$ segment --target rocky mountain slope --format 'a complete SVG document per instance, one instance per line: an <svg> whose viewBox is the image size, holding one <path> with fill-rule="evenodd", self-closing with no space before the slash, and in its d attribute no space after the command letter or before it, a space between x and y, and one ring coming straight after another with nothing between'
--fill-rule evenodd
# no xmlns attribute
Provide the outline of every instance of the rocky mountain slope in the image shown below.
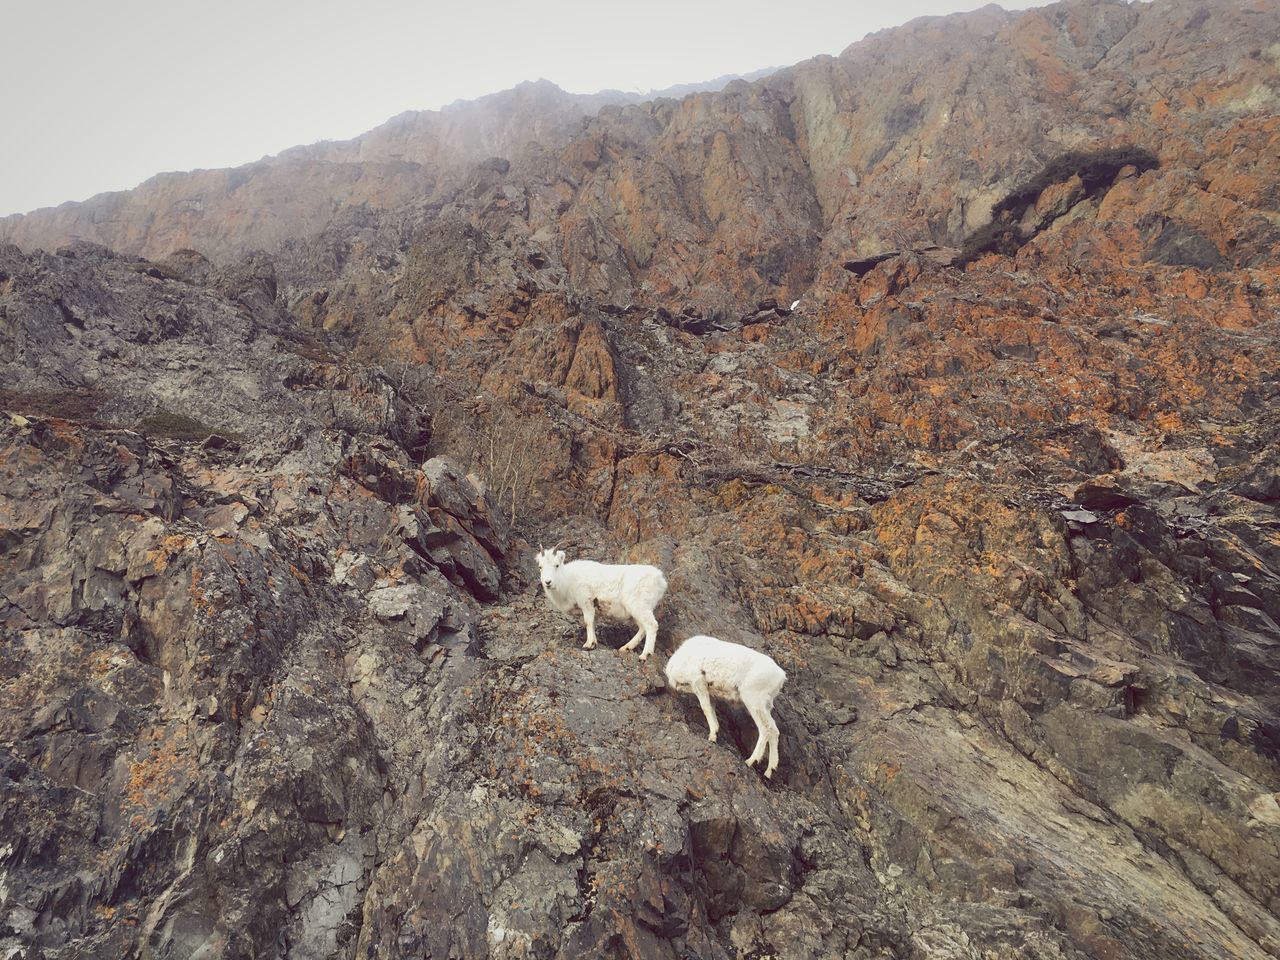
<svg viewBox="0 0 1280 960"><path fill-rule="evenodd" d="M924 19L854 44L838 58L820 57L751 84L735 82L723 91L629 105L567 95L538 83L438 113L409 114L348 143L302 148L250 167L164 176L136 191L6 220L0 239L49 250L76 237L154 258L188 246L220 262L258 247L273 251L288 239L308 239L336 218L397 209L411 199L433 206L484 203L470 214L507 238L527 238L565 265L576 289L613 297L643 294L663 302L680 296L722 310L753 297L776 295L789 301L812 282L820 265L925 243L956 245L988 219L994 203L1065 151L1128 144L1150 149L1165 162L1157 210L1134 209L1128 217L1169 217L1189 231L1226 230L1221 253L1240 266L1268 258L1277 244L1271 167L1238 179L1221 159L1238 145L1242 123L1276 115L1280 85L1279 23L1273 3L1074 3L1015 15L990 7L965 16ZM1274 139L1248 135L1262 157L1275 157ZM479 175L465 165L492 156Z"/></svg>
<svg viewBox="0 0 1280 960"><path fill-rule="evenodd" d="M491 156L522 156L547 144L559 145L578 133L584 120L606 106L640 102L640 95L611 90L589 95L569 94L544 79L472 101L460 101L437 111L408 111L355 139L297 147L240 168L158 174L134 190L105 193L86 201L0 218L0 240L49 249L76 240L93 241L124 252L160 256L188 246L225 261L259 248L274 249L286 240L315 233L339 210L364 205L387 210L436 191L455 189L459 175L470 165ZM702 90L718 90L739 77L725 76L703 84L687 84L652 94L678 96ZM746 76L752 80L771 71L763 70Z"/></svg>
<svg viewBox="0 0 1280 960"><path fill-rule="evenodd" d="M452 183L349 204L300 174L296 195L332 213L299 227L288 193L245 209L290 225L268 252L237 256L255 229L210 207L181 242L221 229L229 246L139 255L76 242L52 254L0 247L0 765L0 952L16 958L139 957L1260 958L1280 955L1280 282L1274 2L1084 2L919 22L748 85L598 112L479 162L420 166ZM671 581L653 662L616 651L631 630L605 627L598 650L539 597L532 553L562 539L572 554L660 563ZM745 766L755 724L723 705L720 743L708 743L697 703L664 689L661 662L691 632L708 632L770 652L790 675L778 705L782 763L772 783ZM161 207L118 225L122 237L167 236Z"/></svg>

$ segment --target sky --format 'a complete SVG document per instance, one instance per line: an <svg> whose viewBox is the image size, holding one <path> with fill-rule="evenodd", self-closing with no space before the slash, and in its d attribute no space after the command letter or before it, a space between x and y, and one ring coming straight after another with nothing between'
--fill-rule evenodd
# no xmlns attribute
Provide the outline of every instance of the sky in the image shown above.
<svg viewBox="0 0 1280 960"><path fill-rule="evenodd" d="M783 0L648 0L623 4L604 0L363 0L0 0L0 86L6 101L0 120L0 216L132 187L157 172L240 165L298 144L351 138L406 110L434 109L543 77L578 94L607 89L646 91L800 61L819 54L836 54L868 33L924 16L978 8L978 0ZM1049 0L1003 0L1006 10L1044 5Z"/></svg>

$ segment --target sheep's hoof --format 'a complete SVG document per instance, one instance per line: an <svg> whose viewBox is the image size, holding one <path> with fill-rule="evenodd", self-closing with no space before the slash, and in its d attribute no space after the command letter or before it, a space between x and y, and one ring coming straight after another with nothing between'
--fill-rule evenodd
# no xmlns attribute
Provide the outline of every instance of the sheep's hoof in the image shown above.
<svg viewBox="0 0 1280 960"><path fill-rule="evenodd" d="M765 770L764 777L767 779L771 779L773 772L773 767Z"/></svg>
<svg viewBox="0 0 1280 960"><path fill-rule="evenodd" d="M708 735L708 740L711 742L716 742L717 736L717 731L711 731Z"/></svg>
<svg viewBox="0 0 1280 960"><path fill-rule="evenodd" d="M590 650L595 648L596 644L589 641L583 644L582 649Z"/></svg>
<svg viewBox="0 0 1280 960"><path fill-rule="evenodd" d="M757 758L751 757L746 760L746 765L749 767L753 767L757 761L758 762Z"/></svg>
<svg viewBox="0 0 1280 960"><path fill-rule="evenodd" d="M619 649L626 651L630 651L635 649L639 645L635 642L629 642Z"/></svg>
<svg viewBox="0 0 1280 960"><path fill-rule="evenodd" d="M642 663L652 654L646 653L641 653L639 659Z"/></svg>

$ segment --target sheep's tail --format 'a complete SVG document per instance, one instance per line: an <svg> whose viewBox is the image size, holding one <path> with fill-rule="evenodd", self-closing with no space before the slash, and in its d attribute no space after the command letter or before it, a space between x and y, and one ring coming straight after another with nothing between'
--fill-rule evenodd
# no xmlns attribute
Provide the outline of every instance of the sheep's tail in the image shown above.
<svg viewBox="0 0 1280 960"><path fill-rule="evenodd" d="M668 582L664 573L659 569L655 567L656 576L649 578L649 599L652 606L656 607L659 602L664 598L668 588Z"/></svg>

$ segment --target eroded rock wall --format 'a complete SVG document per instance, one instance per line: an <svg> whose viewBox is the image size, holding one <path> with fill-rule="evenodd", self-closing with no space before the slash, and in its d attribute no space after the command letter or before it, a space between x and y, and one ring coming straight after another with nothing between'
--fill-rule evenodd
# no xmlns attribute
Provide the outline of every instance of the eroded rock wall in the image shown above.
<svg viewBox="0 0 1280 960"><path fill-rule="evenodd" d="M1270 957L1280 952L1280 542L1280 340L1268 35L1275 4L1080 3L917 24L749 86L602 112L556 152L470 168L457 192L401 206L351 208L271 253L212 260L191 250L151 260L79 242L52 254L0 251L0 948L8 957L286 957ZM694 631L751 644L783 665L781 766L770 783L744 765L756 732L745 711L721 705L721 740L709 744L697 703L664 689L661 663ZM581 651L582 622L552 612L537 592L533 551L560 540L573 555L660 564L670 580L653 661L618 652L631 628L602 626L600 649ZM1094 148L1137 130L1158 161L1099 171ZM967 212L1015 196L1004 235L956 251L983 219ZM968 119L941 118L962 73Z"/></svg>

